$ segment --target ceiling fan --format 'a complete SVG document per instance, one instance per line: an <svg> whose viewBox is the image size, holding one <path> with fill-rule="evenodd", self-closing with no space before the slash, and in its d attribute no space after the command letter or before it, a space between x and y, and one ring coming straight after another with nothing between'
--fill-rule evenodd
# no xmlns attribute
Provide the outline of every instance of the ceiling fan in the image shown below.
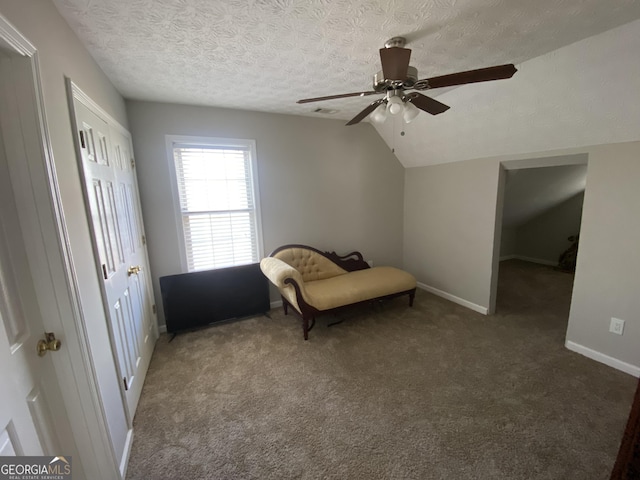
<svg viewBox="0 0 640 480"><path fill-rule="evenodd" d="M385 94L383 98L374 101L345 125L352 125L357 124L373 112L372 119L379 122L384 121L388 112L394 115L403 112L404 121L408 123L414 119L421 110L434 115L442 113L451 107L418 92L406 92L410 90L423 90L510 78L518 71L513 64L508 64L461 72L419 80L417 69L409 65L411 53L410 49L404 48L407 40L403 37L394 37L387 41L384 48L379 49L382 69L373 76L373 91L368 91L342 94L298 100L298 104L329 100L349 97Z"/></svg>

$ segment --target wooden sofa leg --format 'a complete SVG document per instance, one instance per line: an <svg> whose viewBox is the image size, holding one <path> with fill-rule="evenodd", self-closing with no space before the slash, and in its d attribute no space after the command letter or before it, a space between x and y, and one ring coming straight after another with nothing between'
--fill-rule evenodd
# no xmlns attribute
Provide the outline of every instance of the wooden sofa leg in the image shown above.
<svg viewBox="0 0 640 480"><path fill-rule="evenodd" d="M308 340L309 324L309 319L305 314L303 317L303 327L304 339L305 341Z"/></svg>
<svg viewBox="0 0 640 480"><path fill-rule="evenodd" d="M288 301L283 297L285 296L281 296L281 298L283 306L284 314L287 315L288 313Z"/></svg>
<svg viewBox="0 0 640 480"><path fill-rule="evenodd" d="M409 306L412 307L414 302L415 294L415 290L409 294Z"/></svg>

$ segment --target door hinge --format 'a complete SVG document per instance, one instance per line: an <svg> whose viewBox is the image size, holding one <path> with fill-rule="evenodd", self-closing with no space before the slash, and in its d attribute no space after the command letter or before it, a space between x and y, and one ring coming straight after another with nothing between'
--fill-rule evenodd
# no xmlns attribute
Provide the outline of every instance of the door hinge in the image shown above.
<svg viewBox="0 0 640 480"><path fill-rule="evenodd" d="M152 311L155 315L157 313L157 309L155 304L153 304L152 307Z"/></svg>
<svg viewBox="0 0 640 480"><path fill-rule="evenodd" d="M145 245L146 245L146 236L144 235L142 235L142 244Z"/></svg>
<svg viewBox="0 0 640 480"><path fill-rule="evenodd" d="M126 377L123 377L124 387L127 392L129 388L128 384L127 379Z"/></svg>
<svg viewBox="0 0 640 480"><path fill-rule="evenodd" d="M86 146L84 137L84 133L81 129L79 132L81 145L81 148L86 148Z"/></svg>
<svg viewBox="0 0 640 480"><path fill-rule="evenodd" d="M108 278L107 270L106 265L107 264L102 264L102 268L103 274L104 279L107 280Z"/></svg>
<svg viewBox="0 0 640 480"><path fill-rule="evenodd" d="M131 159L131 167L132 169L135 168L135 163L134 159Z"/></svg>

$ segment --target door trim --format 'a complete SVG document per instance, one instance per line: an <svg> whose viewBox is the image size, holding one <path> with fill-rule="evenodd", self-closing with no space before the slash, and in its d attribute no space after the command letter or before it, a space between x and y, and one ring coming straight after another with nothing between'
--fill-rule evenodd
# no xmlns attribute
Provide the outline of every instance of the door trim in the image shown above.
<svg viewBox="0 0 640 480"><path fill-rule="evenodd" d="M84 200L87 207L87 222L92 225L91 210L88 206L90 193L87 189L86 173L84 169L82 148L78 134L81 129L76 116L76 100L107 124L109 128L122 135L131 142L131 135L129 131L103 109L76 84L69 77L65 77L68 105L73 133L74 146L80 174L82 178L81 182ZM133 419L135 412L130 411L127 399L127 388L123 382L118 382L120 395L123 403L128 426L131 434L133 427ZM109 329L111 350L114 363L121 379L125 376L120 369L120 365L114 333L110 324ZM146 262L148 278L145 283L146 297L150 299L151 303L155 303L151 284L152 278L150 274L148 254L144 246L144 255ZM101 264L99 249L94 229L90 228L91 232L92 246L96 269L100 272ZM109 302L105 283L101 279L100 288L105 311L109 310ZM154 344L159 335L155 314L151 320L153 340ZM131 443L128 438L124 458L128 458ZM131 173L137 186L137 173L134 166ZM136 210L140 211L139 194L136 194ZM142 222L140 234L145 237L144 226ZM132 145L130 144L131 159L126 159L133 161L133 154Z"/></svg>
<svg viewBox="0 0 640 480"><path fill-rule="evenodd" d="M71 254L71 248L64 215L46 117L37 49L4 17L0 14L0 46L7 50L28 58L31 64L33 83L30 88L34 109L35 131L29 130L36 141L39 155L34 155L25 162L25 176L16 187L22 190L36 213L25 217L25 234L37 239L38 251L33 253L34 269L40 272L40 279L35 286L39 303L46 309L47 315L43 320L48 331L62 331L65 341L65 348L52 358L77 447L87 477L107 480L122 477L118 462L110 440L103 403L98 388L96 372L89 345L74 263Z"/></svg>
<svg viewBox="0 0 640 480"><path fill-rule="evenodd" d="M500 252L504 203L504 193L506 185L506 171L512 170L573 165L588 165L588 153L582 149L574 149L573 153L559 154L550 154L546 156L540 156L528 158L507 160L503 160L498 163L499 173L498 171L499 178L497 191L496 210L494 222L494 233L490 287L490 305L488 313L491 314L495 313L497 300L498 274L499 275Z"/></svg>
<svg viewBox="0 0 640 480"><path fill-rule="evenodd" d="M66 92L72 130L74 147L78 165L78 169L81 176L81 185L84 201L87 206L87 220L90 225L92 212L89 206L89 192L87 191L86 174L84 170L82 150L78 136L80 128L76 116L76 99L108 124L114 126L118 129L123 129L117 121L110 117L68 77L65 77ZM128 407L124 382L118 381L118 389L123 406L129 431L127 437L124 459L128 459L130 443L129 439L133 430L133 416ZM124 378L121 370L115 343L113 327L108 321L109 341L111 348L112 357L119 379ZM90 227L91 233L91 243L96 271L100 271L100 255L96 239L94 229ZM105 311L109 308L109 304L104 281L100 280L100 291Z"/></svg>

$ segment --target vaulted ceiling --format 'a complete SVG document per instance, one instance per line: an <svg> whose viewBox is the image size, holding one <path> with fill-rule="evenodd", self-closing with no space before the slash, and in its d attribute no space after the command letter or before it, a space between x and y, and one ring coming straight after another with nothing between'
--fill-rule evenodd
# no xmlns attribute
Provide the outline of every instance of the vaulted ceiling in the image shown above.
<svg viewBox="0 0 640 480"><path fill-rule="evenodd" d="M639 0L391 0L111 0L107 2L92 0L53 0L56 6L124 98L182 103L289 114L322 116L312 111L319 107L338 110L328 118L350 119L377 97L358 97L301 105L294 103L301 98L371 90L372 75L380 69L379 50L390 37L404 35L412 51L411 64L417 68L421 78L512 62L521 70L513 79L424 92L452 106L451 110L435 117L422 113L407 129L408 137L402 140L403 124L396 119L376 128L405 166L416 166L503 153L490 147L480 152L472 142L466 142L465 151L457 151L455 134L460 123L491 123L491 115L503 115L517 105L523 93L507 86L508 82L533 82L527 78L527 62L547 56L558 49L640 18ZM541 100L526 98L525 111ZM545 80L543 86L554 87L553 79ZM422 134L436 128L437 135Z"/></svg>

